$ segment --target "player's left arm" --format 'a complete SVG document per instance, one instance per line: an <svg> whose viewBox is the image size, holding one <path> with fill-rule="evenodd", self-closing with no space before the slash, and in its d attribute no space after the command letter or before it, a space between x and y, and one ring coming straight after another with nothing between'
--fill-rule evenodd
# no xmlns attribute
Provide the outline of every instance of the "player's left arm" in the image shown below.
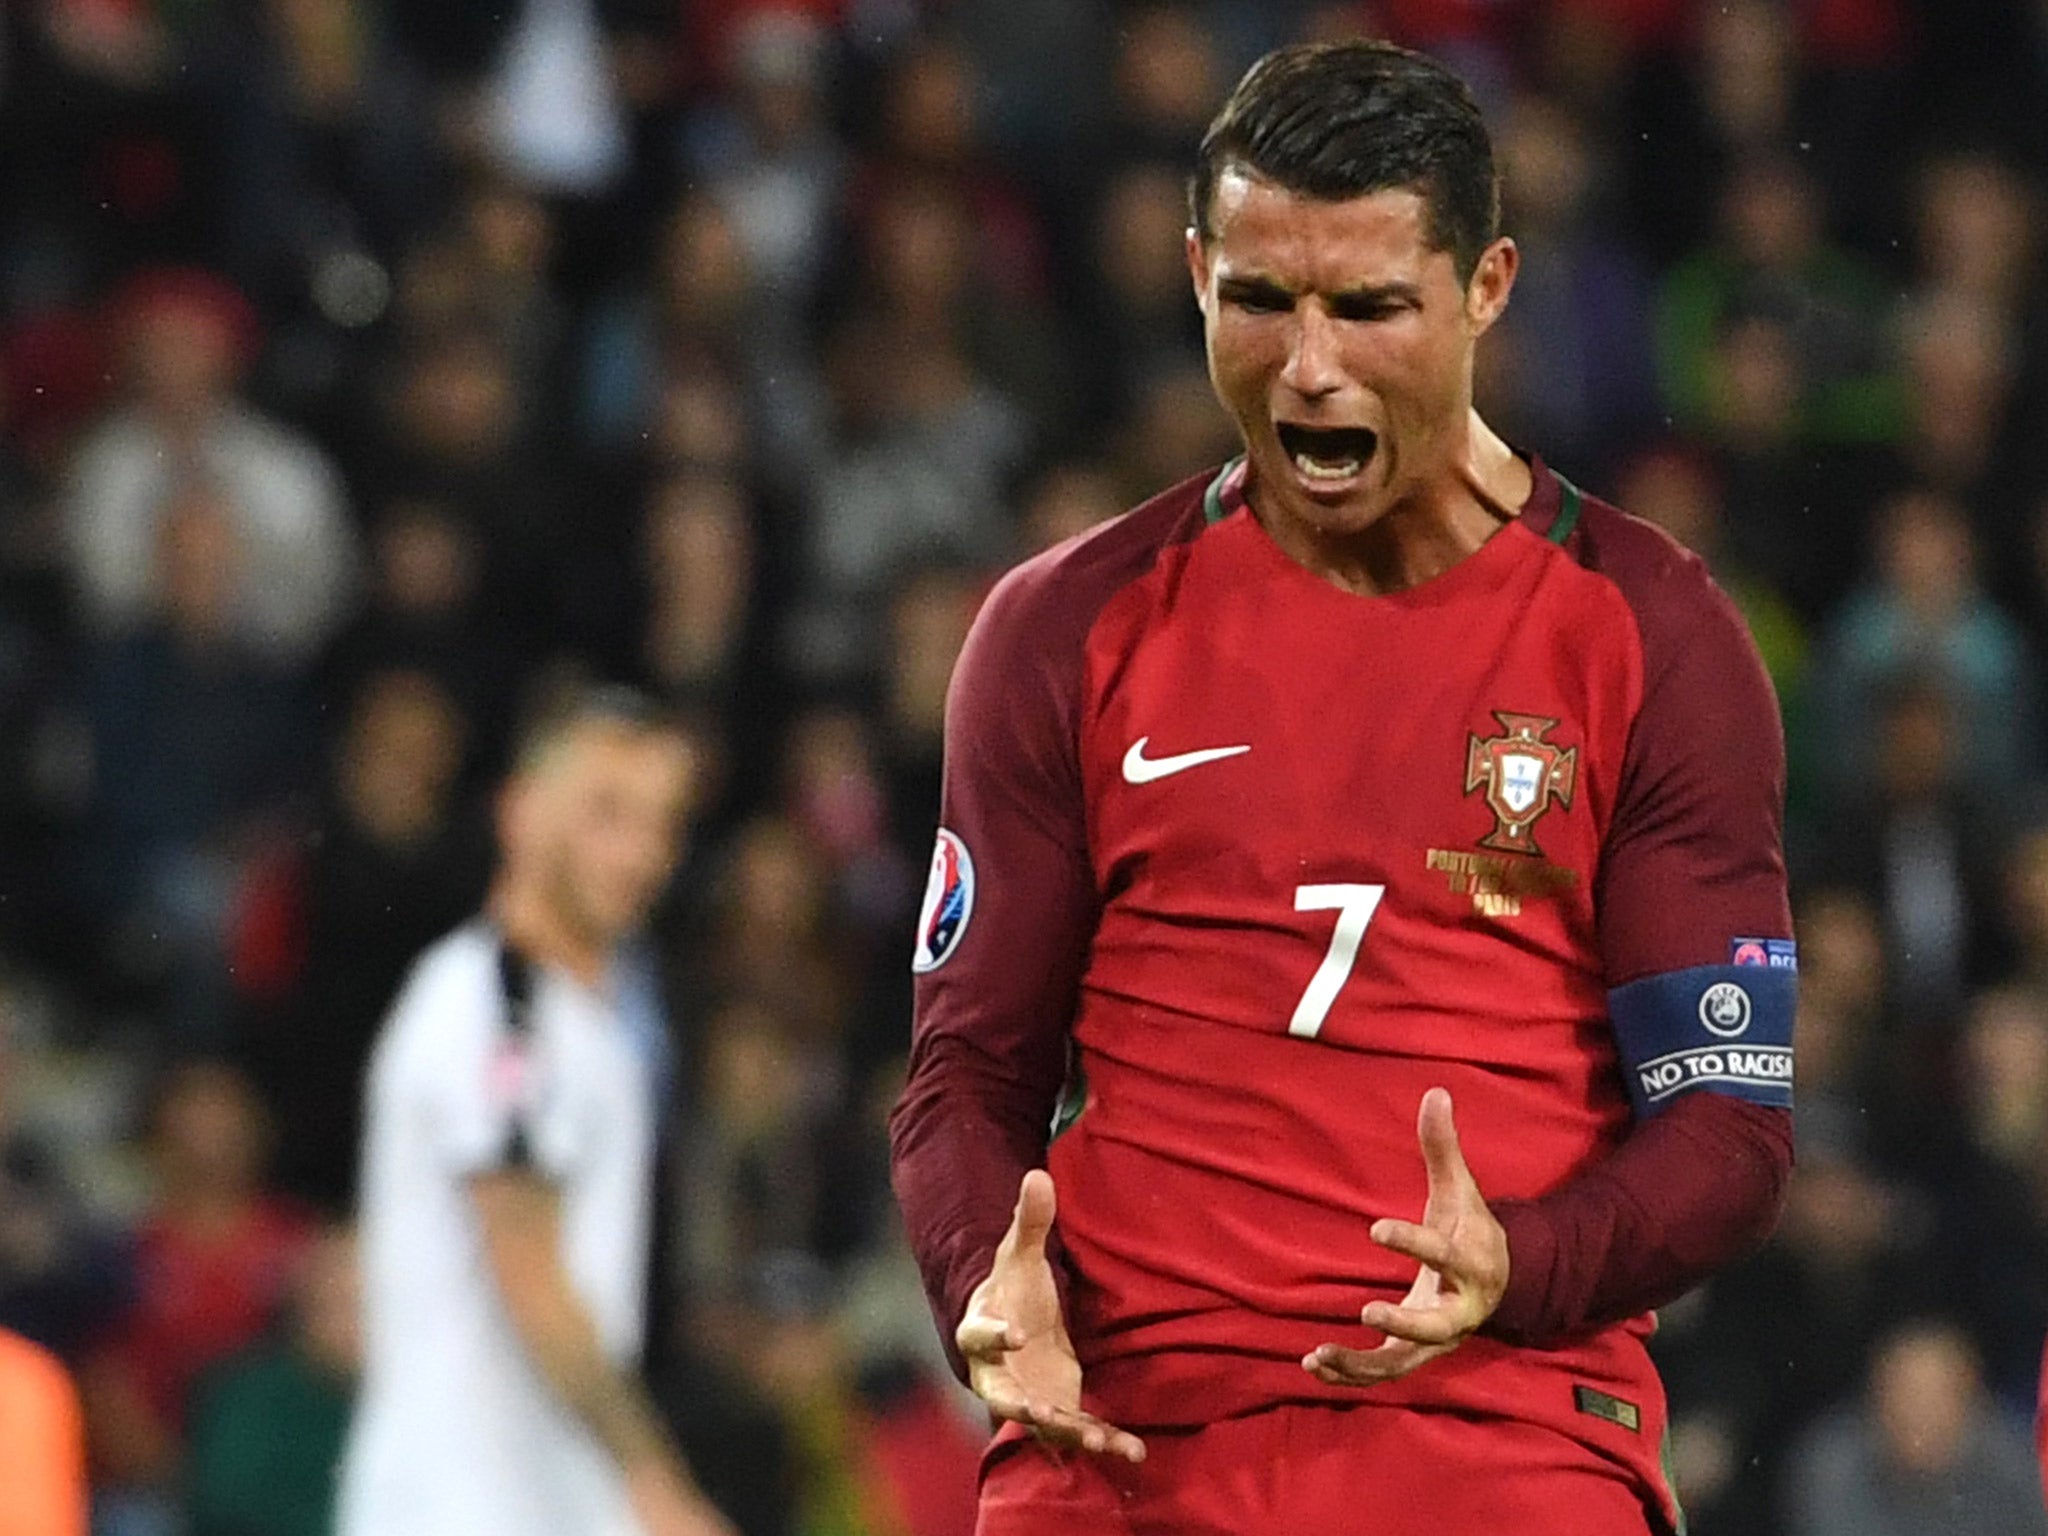
<svg viewBox="0 0 2048 1536"><path fill-rule="evenodd" d="M1668 571L1661 586L1674 600L1637 606L1644 644L1645 682L1596 888L1596 913L1617 1051L1637 1119L1616 1150L1547 1196L1495 1204L1511 1253L1511 1277L1487 1331L1515 1342L1545 1345L1671 1302L1718 1269L1759 1247L1775 1226L1792 1166L1792 1035L1797 981L1781 834L1785 754L1777 699L1740 615L1691 561Z"/></svg>
<svg viewBox="0 0 2048 1536"><path fill-rule="evenodd" d="M1375 1351L1321 1345L1302 1364L1332 1384L1364 1385L1405 1374L1480 1330L1510 1342L1544 1347L1675 1300L1716 1270L1760 1246L1775 1226L1792 1164L1791 1033L1796 988L1782 841L1784 749L1776 698L1739 615L1692 561L1668 565L1652 588L1660 602L1640 605L1645 680L1596 889L1596 909L1616 1044L1637 1116L1629 1135L1608 1154L1542 1198L1487 1202L1462 1160L1447 1095L1426 1097L1419 1127L1430 1190L1423 1222L1377 1221L1372 1239L1419 1262L1422 1272L1401 1305L1373 1302L1362 1319L1389 1336Z"/></svg>

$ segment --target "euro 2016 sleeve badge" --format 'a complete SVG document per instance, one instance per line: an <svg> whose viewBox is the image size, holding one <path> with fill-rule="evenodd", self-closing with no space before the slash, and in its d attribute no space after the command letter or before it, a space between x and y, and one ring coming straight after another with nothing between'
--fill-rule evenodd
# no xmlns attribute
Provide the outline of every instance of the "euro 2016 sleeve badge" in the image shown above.
<svg viewBox="0 0 2048 1536"><path fill-rule="evenodd" d="M918 924L918 936L912 964L913 972L924 973L937 969L956 952L972 914L975 891L974 863L965 843L956 833L942 827L938 831Z"/></svg>
<svg viewBox="0 0 2048 1536"><path fill-rule="evenodd" d="M1533 827L1554 802L1570 809L1576 783L1577 747L1565 748L1543 738L1560 723L1557 719L1497 710L1492 712L1504 734L1482 740L1476 733L1469 735L1464 793L1483 791L1483 800L1496 819L1494 830L1478 840L1479 848L1538 857L1543 853L1533 838Z"/></svg>

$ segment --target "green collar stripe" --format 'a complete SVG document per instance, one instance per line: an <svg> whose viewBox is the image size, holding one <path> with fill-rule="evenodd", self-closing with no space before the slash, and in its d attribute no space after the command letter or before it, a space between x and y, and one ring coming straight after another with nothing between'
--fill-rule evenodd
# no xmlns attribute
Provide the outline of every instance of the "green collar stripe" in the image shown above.
<svg viewBox="0 0 2048 1536"><path fill-rule="evenodd" d="M1561 496L1559 511L1545 537L1556 545L1564 545L1578 524L1583 506L1583 493L1573 484L1561 475L1557 475Z"/></svg>
<svg viewBox="0 0 2048 1536"><path fill-rule="evenodd" d="M1222 521L1227 514L1223 502L1223 490L1225 483L1243 462L1243 456L1239 455L1227 461L1209 484L1204 494L1203 503L1205 525L1213 525Z"/></svg>
<svg viewBox="0 0 2048 1536"><path fill-rule="evenodd" d="M1583 506L1583 494L1578 487L1561 475L1557 475L1561 499L1559 511L1546 535L1550 541L1561 546L1567 541L1578 524ZM1240 456L1229 460L1211 481L1205 490L1203 504L1205 523L1212 526L1227 516L1223 501L1223 487L1242 461Z"/></svg>

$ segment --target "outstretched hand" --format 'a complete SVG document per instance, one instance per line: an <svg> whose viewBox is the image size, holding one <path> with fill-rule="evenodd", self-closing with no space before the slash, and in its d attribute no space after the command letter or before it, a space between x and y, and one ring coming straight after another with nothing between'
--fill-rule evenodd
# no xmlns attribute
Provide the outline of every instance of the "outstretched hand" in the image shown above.
<svg viewBox="0 0 2048 1536"><path fill-rule="evenodd" d="M1390 1218L1376 1221L1369 1232L1373 1242L1418 1261L1422 1267L1408 1293L1398 1305L1378 1300L1362 1308L1361 1321L1388 1336L1378 1347L1363 1351L1325 1342L1303 1359L1303 1368L1330 1386L1366 1386L1404 1376L1427 1362L1452 1352L1491 1316L1506 1289L1510 1259L1505 1232L1490 1211L1464 1159L1457 1137L1450 1094L1434 1087L1421 1100L1417 1129L1428 1176L1427 1201L1421 1225Z"/></svg>
<svg viewBox="0 0 2048 1536"><path fill-rule="evenodd" d="M1082 1372L1064 1323L1046 1247L1056 1213L1055 1187L1049 1173L1035 1169L1024 1175L1011 1225L996 1252L989 1276L972 1292L955 1341L969 1366L969 1385L998 1417L1025 1424L1044 1442L1141 1461L1146 1451L1139 1439L1080 1409Z"/></svg>

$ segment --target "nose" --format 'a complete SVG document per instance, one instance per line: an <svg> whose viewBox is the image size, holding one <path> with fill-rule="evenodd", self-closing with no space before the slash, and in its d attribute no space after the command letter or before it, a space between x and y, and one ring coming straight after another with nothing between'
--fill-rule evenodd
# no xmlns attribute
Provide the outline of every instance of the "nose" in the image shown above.
<svg viewBox="0 0 2048 1536"><path fill-rule="evenodd" d="M1335 392L1343 381L1338 359L1336 324L1313 302L1297 305L1288 359L1281 373L1281 382L1306 400L1317 400Z"/></svg>

